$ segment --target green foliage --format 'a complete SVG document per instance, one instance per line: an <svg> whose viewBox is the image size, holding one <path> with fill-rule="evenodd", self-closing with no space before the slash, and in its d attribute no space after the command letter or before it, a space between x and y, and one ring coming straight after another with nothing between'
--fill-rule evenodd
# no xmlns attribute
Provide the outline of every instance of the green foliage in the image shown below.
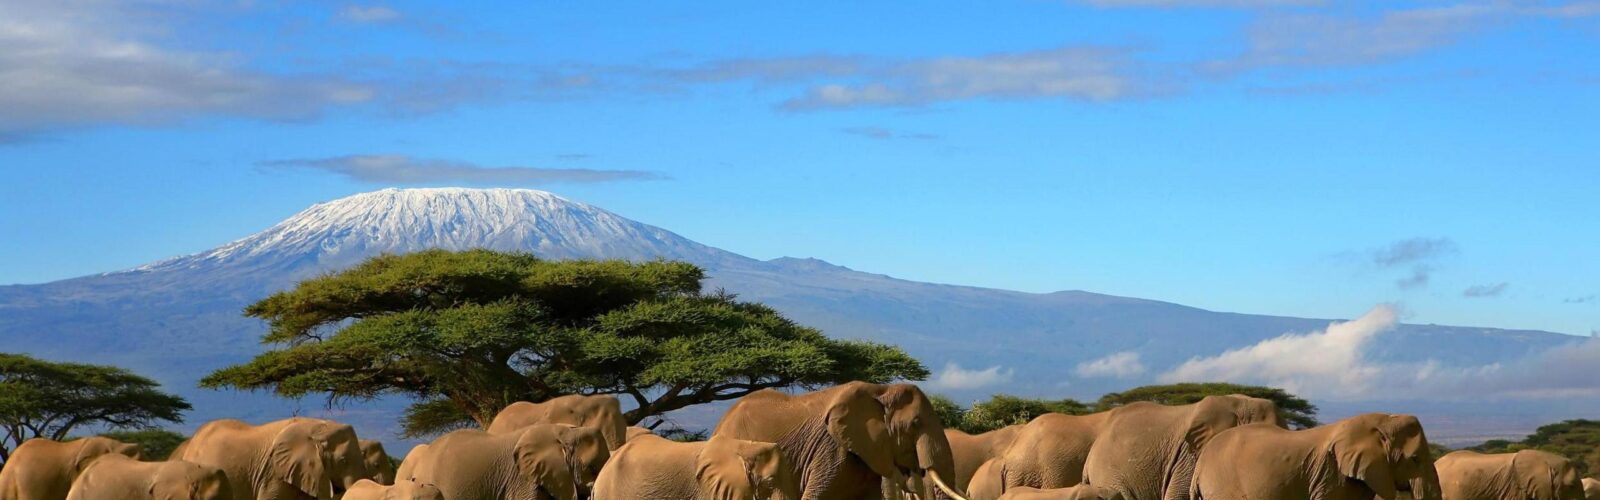
<svg viewBox="0 0 1600 500"><path fill-rule="evenodd" d="M1534 449L1554 453L1569 458L1585 476L1600 478L1600 420L1587 420L1579 419L1560 422L1539 427L1535 433L1520 441L1514 442L1506 440L1490 440L1483 444L1465 449L1486 453L1507 453L1527 449Z"/></svg>
<svg viewBox="0 0 1600 500"><path fill-rule="evenodd" d="M1088 405L1072 399L1051 400L1023 398L1004 394L994 394L989 400L973 404L970 409L962 408L943 396L934 396L932 403L947 427L957 429L970 434L977 434L1017 424L1024 424L1041 415L1048 413L1060 413L1072 415L1080 415L1092 413L1093 409ZM957 422L950 426L948 422Z"/></svg>
<svg viewBox="0 0 1600 500"><path fill-rule="evenodd" d="M1221 383L1183 383L1179 384L1143 386L1126 391L1106 394L1097 401L1095 409L1103 411L1137 401L1148 401L1166 405L1179 405L1196 403L1207 396L1238 394L1270 400L1277 405L1282 419L1293 429L1305 429L1320 425L1316 419L1317 407L1306 400L1277 388Z"/></svg>
<svg viewBox="0 0 1600 500"><path fill-rule="evenodd" d="M701 292L702 269L682 262L546 261L527 254L476 250L460 252L435 250L374 258L346 271L309 280L248 307L245 314L270 322L263 341L276 347L245 364L220 369L201 381L210 388L269 389L286 398L325 393L332 402L391 394L409 395L418 401L405 415L406 430L412 437L433 434L472 423L485 424L502 407L517 400L540 401L564 394L618 394L638 406L626 414L629 423L695 404L733 399L764 388L824 386L854 380L878 382L925 379L928 370L899 349L876 343L828 339L820 331L793 323L765 305L739 301L731 294Z"/></svg>
<svg viewBox="0 0 1600 500"><path fill-rule="evenodd" d="M141 448L141 459L149 461L163 461L167 459L176 447L186 439L184 435L161 428L147 428L138 430L126 431L117 431L102 433L101 436L117 440L122 442L138 444Z"/></svg>
<svg viewBox="0 0 1600 500"><path fill-rule="evenodd" d="M62 441L79 426L98 426L123 429L146 427L158 421L181 422L183 413L192 407L182 398L158 390L159 383L117 367L72 363L54 363L19 354L0 353L0 424L5 434L0 443L0 461L8 459L10 451L28 439L39 437Z"/></svg>

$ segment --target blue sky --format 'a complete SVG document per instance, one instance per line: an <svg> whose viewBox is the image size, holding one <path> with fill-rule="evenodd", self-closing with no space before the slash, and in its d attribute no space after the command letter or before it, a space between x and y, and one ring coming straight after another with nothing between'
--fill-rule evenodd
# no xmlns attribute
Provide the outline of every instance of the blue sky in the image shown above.
<svg viewBox="0 0 1600 500"><path fill-rule="evenodd" d="M1322 317L1353 317L1379 303L1401 303L1405 321L1545 329L1581 335L1600 328L1600 236L1595 219L1600 170L1595 117L1600 113L1600 2L1467 1L1119 0L988 2L625 3L183 2L0 0L0 250L0 283L32 283L112 270L204 249L255 232L315 202L392 185L490 185L546 189L752 257L807 256L904 278L1035 291L1078 289L1171 301L1216 310Z"/></svg>

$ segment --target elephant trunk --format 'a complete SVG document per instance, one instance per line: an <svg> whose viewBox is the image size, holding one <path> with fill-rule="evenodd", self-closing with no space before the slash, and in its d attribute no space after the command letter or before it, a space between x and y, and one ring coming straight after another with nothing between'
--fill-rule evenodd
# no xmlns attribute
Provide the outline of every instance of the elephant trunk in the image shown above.
<svg viewBox="0 0 1600 500"><path fill-rule="evenodd" d="M1410 487L1412 496L1417 500L1442 500L1442 489L1440 485L1436 470L1432 464L1428 464L1423 469L1422 475L1410 481Z"/></svg>
<svg viewBox="0 0 1600 500"><path fill-rule="evenodd" d="M918 472L919 479L931 479L932 485L927 481L919 481L923 489L918 491L919 498L928 499L937 498L934 494L934 485L945 496L960 500L964 500L965 495L959 493L946 482L955 479L954 464L949 443L942 430L935 432L925 432L919 438L917 444L918 463L923 470Z"/></svg>

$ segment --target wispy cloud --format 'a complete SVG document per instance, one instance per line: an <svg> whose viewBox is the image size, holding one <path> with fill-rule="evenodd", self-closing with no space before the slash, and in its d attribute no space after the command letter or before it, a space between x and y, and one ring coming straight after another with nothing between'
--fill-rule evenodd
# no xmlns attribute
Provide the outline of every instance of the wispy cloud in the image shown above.
<svg viewBox="0 0 1600 500"><path fill-rule="evenodd" d="M1363 355L1364 348L1377 335L1394 327L1398 321L1398 311L1393 305L1379 305L1357 320L1330 324L1325 330L1302 334L1287 334L1246 347L1228 351L1213 357L1191 359L1159 377L1165 382L1253 381L1287 389L1291 392L1348 397L1362 396L1369 392L1378 368L1367 363Z"/></svg>
<svg viewBox="0 0 1600 500"><path fill-rule="evenodd" d="M1435 269L1434 262L1441 258L1458 253L1458 246L1449 238L1426 238L1420 237L1396 241L1384 247L1369 251L1367 257L1371 265L1380 270L1399 268L1407 268L1407 274L1395 280L1396 286L1401 289L1411 289L1424 287L1428 285Z"/></svg>
<svg viewBox="0 0 1600 500"><path fill-rule="evenodd" d="M1563 300L1564 303L1573 304L1594 303L1592 302L1600 301L1600 295L1586 295L1588 296L1571 297Z"/></svg>
<svg viewBox="0 0 1600 500"><path fill-rule="evenodd" d="M270 169L305 169L337 174L356 181L385 184L417 184L454 182L478 184L521 185L537 185L555 183L585 183L661 179L658 174L644 171L522 167L488 167L465 162L431 159L422 159L401 155L351 155L327 158L275 160L261 163L262 167Z"/></svg>
<svg viewBox="0 0 1600 500"><path fill-rule="evenodd" d="M0 48L0 125L0 135L27 137L43 130L104 123L133 124L163 123L204 114L227 114L279 120L295 120L313 117L330 107L362 103L375 99L376 91L369 86L333 77L272 75L243 68L234 55L171 49L141 39L131 19L146 19L122 3L112 1L62 2L0 0Z"/></svg>
<svg viewBox="0 0 1600 500"><path fill-rule="evenodd" d="M1463 290L1462 295L1469 298L1480 298L1497 297L1502 295L1509 288L1509 284L1505 282L1499 282L1501 283L1473 285Z"/></svg>
<svg viewBox="0 0 1600 500"><path fill-rule="evenodd" d="M852 127L841 129L843 133L874 139L884 140L897 139L934 140L939 139L940 135L925 133L918 133L898 131L886 128L869 126L865 127Z"/></svg>
<svg viewBox="0 0 1600 500"><path fill-rule="evenodd" d="M1104 377L1127 378L1143 374L1146 370L1140 359L1138 352L1124 351L1111 354L1104 357L1078 364L1075 370L1078 376L1087 378L1094 377Z"/></svg>
<svg viewBox="0 0 1600 500"><path fill-rule="evenodd" d="M360 23L386 23L399 20L403 17L400 12L390 7L379 5L350 5L344 7L337 12L337 16L341 19L348 21Z"/></svg>
<svg viewBox="0 0 1600 500"><path fill-rule="evenodd" d="M1013 369L1003 369L998 365L979 370L968 370L955 363L947 363L945 367L927 384L930 388L946 390L966 390L994 386L1011 381Z"/></svg>

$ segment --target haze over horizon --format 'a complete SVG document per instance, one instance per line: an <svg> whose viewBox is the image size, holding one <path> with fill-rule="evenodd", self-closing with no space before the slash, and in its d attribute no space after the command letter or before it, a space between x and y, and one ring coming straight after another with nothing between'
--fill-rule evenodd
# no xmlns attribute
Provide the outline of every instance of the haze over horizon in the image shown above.
<svg viewBox="0 0 1600 500"><path fill-rule="evenodd" d="M1585 1L1323 2L1014 2L1002 6L941 3L917 6L828 3L751 9L737 4L655 5L316 3L171 4L110 0L75 3L0 0L0 41L15 49L0 55L0 232L0 283L39 283L133 267L240 239L316 203L391 186L529 187L551 191L752 258L805 257L911 280L1034 292L1078 290L1166 301L1213 310L1317 318L1353 318L1379 304L1398 303L1402 322L1537 329L1584 336L1600 327L1600 233L1592 220L1599 159L1583 134L1600 108L1600 62L1588 56L1600 40L1600 4Z"/></svg>

